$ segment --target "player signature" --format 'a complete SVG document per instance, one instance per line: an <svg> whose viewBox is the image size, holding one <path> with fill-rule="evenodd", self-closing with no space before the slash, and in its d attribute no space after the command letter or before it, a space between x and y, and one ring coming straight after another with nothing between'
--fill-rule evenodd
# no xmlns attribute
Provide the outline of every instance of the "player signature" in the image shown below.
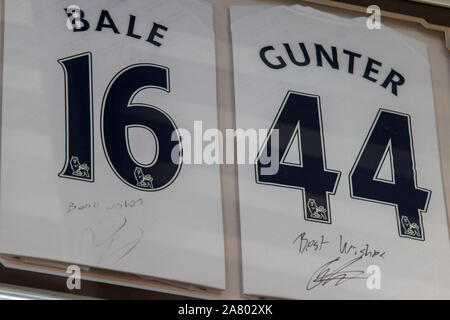
<svg viewBox="0 0 450 320"><path fill-rule="evenodd" d="M363 258L363 255L346 262L342 265L338 267L335 266L336 263L340 261L341 257L337 257L337 258L323 265L316 270L311 277L307 284L306 289L311 290L319 286L324 286L330 283L334 283L335 286L338 286L345 282L349 280L356 279L367 279L367 276L364 277L365 271L357 270L347 270L350 266Z"/></svg>
<svg viewBox="0 0 450 320"><path fill-rule="evenodd" d="M91 248L98 258L97 260L98 264L114 264L122 260L134 250L141 241L144 235L144 231L141 227L130 224L126 217L117 217L91 226L85 229L85 239L88 239Z"/></svg>

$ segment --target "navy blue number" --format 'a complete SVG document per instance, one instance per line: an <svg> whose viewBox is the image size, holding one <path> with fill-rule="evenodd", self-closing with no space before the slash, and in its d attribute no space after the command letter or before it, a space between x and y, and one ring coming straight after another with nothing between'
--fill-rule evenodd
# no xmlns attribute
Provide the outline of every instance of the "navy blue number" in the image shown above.
<svg viewBox="0 0 450 320"><path fill-rule="evenodd" d="M66 155L64 167L59 174L60 177L75 179L90 182L94 182L94 164L93 139L92 88L92 56L90 52L81 54L59 60L58 61L64 69L65 82L66 134Z"/></svg>
<svg viewBox="0 0 450 320"><path fill-rule="evenodd" d="M416 187L416 175L412 135L409 115L398 113L381 109L378 114L359 155L349 176L351 196L358 199L376 202L396 206L396 215L400 237L405 237L420 240L425 239L421 213L427 211L431 191ZM392 181L378 178L378 171L390 152Z"/></svg>
<svg viewBox="0 0 450 320"><path fill-rule="evenodd" d="M182 150L177 128L170 116L160 109L151 105L139 103L132 103L133 99L138 92L145 89L151 88L170 92L169 77L169 70L165 67L149 64L139 64L127 67L116 75L108 87L103 101L102 112L102 139L105 153L112 169L123 182L134 188L145 191L156 191L166 188L175 180L181 168L181 162L171 158L173 154L181 155ZM157 141L157 160L146 166L135 161L130 151L127 137L129 127L143 127L151 131ZM172 141L172 135L175 131L176 140Z"/></svg>
<svg viewBox="0 0 450 320"><path fill-rule="evenodd" d="M327 169L321 117L320 97L313 95L289 91L276 117L262 151L267 155L271 155L273 130L278 130L279 138L279 171L273 175L263 174L262 170L271 165L262 163L260 159L261 150L256 163L256 183L266 184L298 189L304 192L303 210L305 220L331 224L331 216L329 200L329 195L335 193L341 172ZM284 159L290 148L295 135L298 135L300 152L299 159L301 160L299 164L285 163Z"/></svg>

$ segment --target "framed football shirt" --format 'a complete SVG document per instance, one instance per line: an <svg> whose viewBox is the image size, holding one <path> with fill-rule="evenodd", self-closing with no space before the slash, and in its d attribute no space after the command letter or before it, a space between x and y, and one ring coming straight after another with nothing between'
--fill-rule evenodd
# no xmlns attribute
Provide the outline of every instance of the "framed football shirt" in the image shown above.
<svg viewBox="0 0 450 320"><path fill-rule="evenodd" d="M299 299L328 298L441 298L450 297L449 258L449 244L439 159L432 87L426 45L384 26L378 30L367 29L366 18L345 19L310 8L297 6L233 6L231 10L236 106L236 127L244 129L269 130L252 164L239 166L239 189L244 293L248 295Z"/></svg>
<svg viewBox="0 0 450 320"><path fill-rule="evenodd" d="M223 237L219 166L182 165L183 145L179 133L180 129L192 130L195 121L202 121L204 127L217 127L214 39L212 23L212 9L209 4L198 0L76 1L40 1L6 1L3 94L2 159L2 183L0 223L0 253L51 260L126 272L162 279L221 289L225 286Z"/></svg>

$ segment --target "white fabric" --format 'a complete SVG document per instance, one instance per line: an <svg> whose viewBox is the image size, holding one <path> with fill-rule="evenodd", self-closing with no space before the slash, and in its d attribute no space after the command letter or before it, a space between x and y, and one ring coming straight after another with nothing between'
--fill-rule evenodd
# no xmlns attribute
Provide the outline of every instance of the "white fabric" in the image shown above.
<svg viewBox="0 0 450 320"><path fill-rule="evenodd" d="M67 17L64 9L75 2L67 0L15 0L6 2L4 77L3 88L2 175L0 227L0 252L55 260L116 270L222 289L225 285L224 252L219 170L218 166L204 166L184 165L175 181L166 189L156 192L143 192L129 187L117 178L108 164L103 150L100 132L100 114L103 96L110 80L121 70L136 63L152 63L170 68L170 93L151 89L140 91L133 101L157 106L169 114L179 128L193 130L194 121L201 120L204 128L217 128L215 59L212 20L212 9L205 1L147 0L122 1L114 0L81 0L76 3L85 13L90 25L89 31L73 33L66 26ZM95 183L87 183L57 177L64 163L65 137L64 72L56 60L88 51L92 52L95 162ZM110 29L95 31L101 9L108 10L121 34L116 34ZM156 38L162 45L158 47L146 41L154 22L168 27L163 39ZM144 235L133 250L118 260L117 251L139 238L140 229ZM136 16L135 33L143 36L140 40L126 36L130 15ZM114 243L109 243L112 230L125 221L129 227L114 235ZM145 138L130 142L133 148L144 148ZM124 201L140 200L143 204L125 208ZM100 245L93 245L92 238L107 239ZM72 203L78 207L69 213Z"/></svg>
<svg viewBox="0 0 450 320"><path fill-rule="evenodd" d="M253 165L239 165L239 187L244 293L250 295L300 299L325 298L450 298L450 259L449 242L439 160L433 96L426 46L416 40L407 38L383 25L381 30L368 30L365 18L346 19L301 6L288 6L257 7L253 11L251 6L232 6L231 11L237 128L269 129L287 93L291 90L320 96L327 168L342 172L335 196L330 194L332 225L305 221L303 210L303 193L299 190L255 183L255 169ZM349 174L380 107L410 115L415 154L418 186L433 190L427 212L422 215L427 239L420 241L399 237L394 207L350 198ZM328 275L353 258L351 254L340 254L340 235L344 241L360 250L368 244L371 250L386 252L384 257L366 258L345 269L366 271L369 265L379 266L381 273L381 290L369 290L364 279L350 279L336 286L337 280L320 282L316 288L306 290L309 279L317 280L313 273L326 263L338 257L340 261L331 265ZM332 69L324 58L323 67L317 67L314 44L320 44L331 54L331 46L337 46L339 70ZM300 42L305 44L312 62L304 67L293 65L283 48L283 43L289 43L299 60L304 59L298 46ZM393 94L390 87L384 89L381 85L392 67L406 78L405 84L399 87L397 96ZM278 70L270 69L260 58L260 48L273 45L276 50L267 53L273 63L277 63L276 56L282 56L288 66ZM293 242L302 232L309 241L323 239L327 242L319 251L312 247L303 253L299 253L299 242ZM383 63L378 74L370 73L378 82L372 82L362 77L369 57ZM343 48L363 55L356 60L353 74L347 73L348 59L343 53ZM383 168L380 177L387 176Z"/></svg>

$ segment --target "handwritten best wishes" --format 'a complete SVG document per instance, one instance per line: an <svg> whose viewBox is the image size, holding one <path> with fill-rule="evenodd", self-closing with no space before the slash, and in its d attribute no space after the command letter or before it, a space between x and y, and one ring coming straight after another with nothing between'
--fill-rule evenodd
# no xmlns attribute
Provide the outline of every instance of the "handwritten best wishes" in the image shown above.
<svg viewBox="0 0 450 320"><path fill-rule="evenodd" d="M67 208L67 213L73 213L85 211L90 210L98 210L115 211L119 211L133 208L143 206L144 202L143 199L140 198L135 200L127 200L113 201L106 203L95 201L88 202L82 203L76 203L72 201L68 203Z"/></svg>
<svg viewBox="0 0 450 320"><path fill-rule="evenodd" d="M303 232L294 239L293 244L298 245L298 252L301 254L305 254L309 252L315 252L320 251L326 247L334 246L337 250L339 254L346 255L350 255L366 257L375 258L375 257L384 258L387 252L381 250L375 249L368 244L361 246L356 245L346 241L342 235L339 236L339 240L337 246L330 241L326 239L324 235L322 235L316 239L311 238L307 236L306 232Z"/></svg>

